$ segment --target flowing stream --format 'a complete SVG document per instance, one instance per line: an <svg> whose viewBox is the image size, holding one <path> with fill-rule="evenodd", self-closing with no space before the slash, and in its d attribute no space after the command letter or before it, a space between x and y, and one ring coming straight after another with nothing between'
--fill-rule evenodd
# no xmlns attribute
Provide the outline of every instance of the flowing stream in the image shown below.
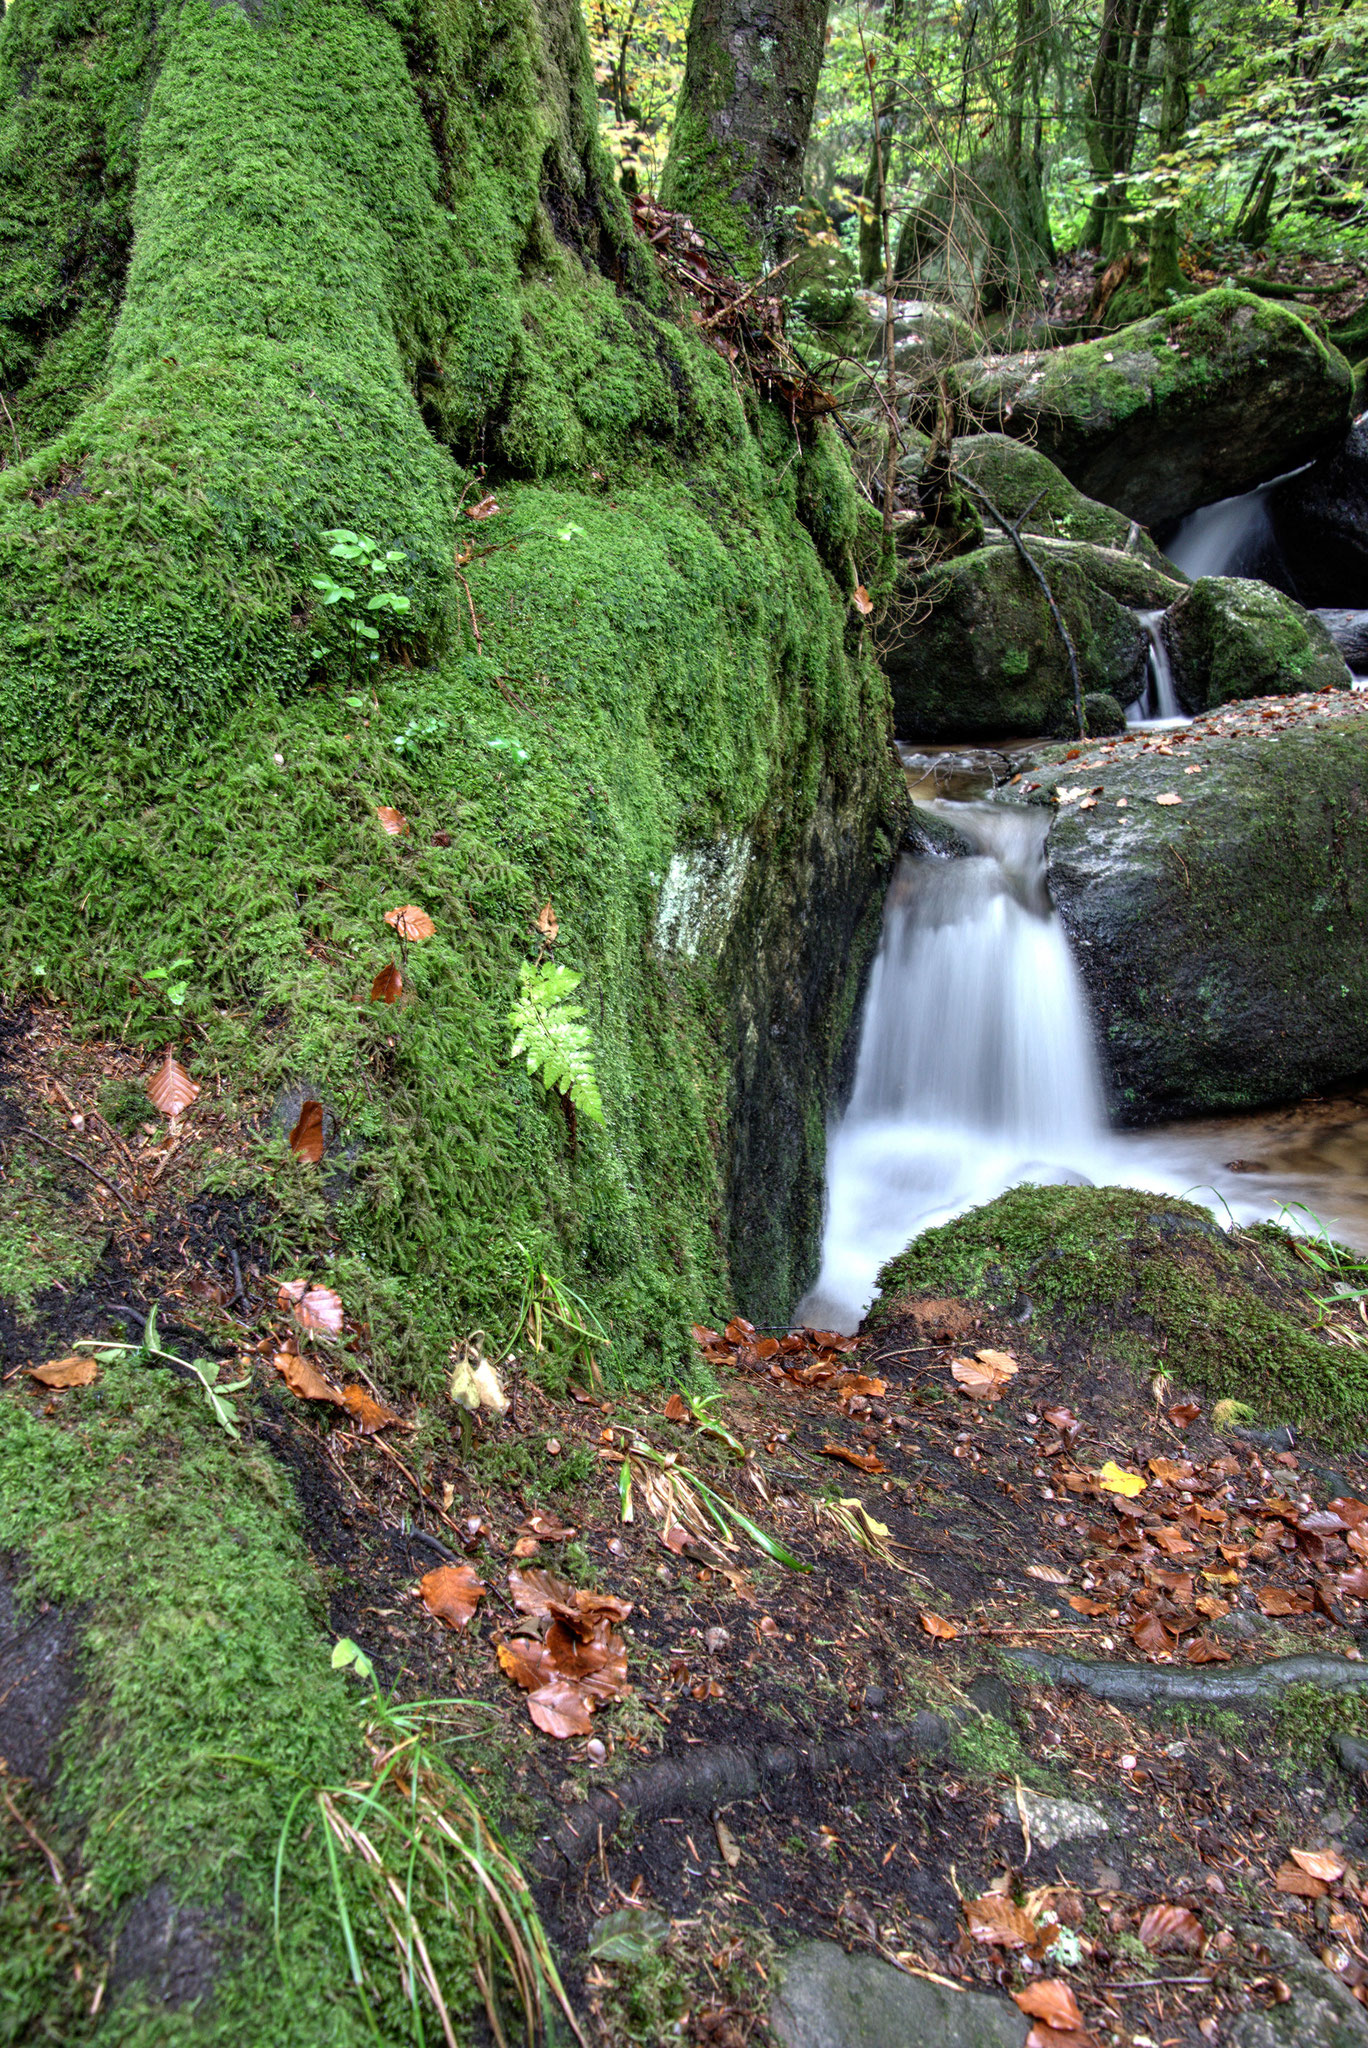
<svg viewBox="0 0 1368 2048"><path fill-rule="evenodd" d="M1368 1248L1368 1097L1124 1134L1108 1130L1089 1008L1063 928L1046 894L1044 851L1049 812L980 801L921 801L975 849L963 858L902 857L890 885L881 943L865 1000L853 1093L829 1140L826 1215L820 1275L796 1314L811 1326L855 1330L873 1295L877 1271L918 1233L1023 1182L1121 1185L1190 1196L1224 1220L1255 1221L1302 1202L1346 1240Z"/></svg>

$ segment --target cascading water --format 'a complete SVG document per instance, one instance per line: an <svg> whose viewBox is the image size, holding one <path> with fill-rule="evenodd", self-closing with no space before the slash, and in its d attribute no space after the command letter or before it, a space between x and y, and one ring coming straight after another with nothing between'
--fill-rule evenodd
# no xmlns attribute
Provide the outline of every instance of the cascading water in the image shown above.
<svg viewBox="0 0 1368 2048"><path fill-rule="evenodd" d="M871 1298L877 1270L919 1232L1024 1180L1047 1182L1088 1178L1078 1167L1105 1144L1101 1094L1087 1003L1062 929L1048 902L1044 876L1045 811L978 803L929 805L979 850L961 859L902 858L889 892L882 941L866 999L853 1096L828 1148L828 1216L821 1274L798 1314L816 1325L853 1330Z"/></svg>
<svg viewBox="0 0 1368 2048"><path fill-rule="evenodd" d="M1181 522L1164 549L1172 563L1192 580L1207 576L1263 574L1270 555L1277 550L1267 501L1277 485L1286 479L1278 477L1246 494L1221 500L1191 512Z"/></svg>
<svg viewBox="0 0 1368 2048"><path fill-rule="evenodd" d="M1170 659L1161 629L1163 614L1160 610L1136 614L1148 640L1147 684L1144 693L1127 709L1127 723L1133 725L1152 724L1158 721L1185 721L1185 715L1179 702L1173 680Z"/></svg>

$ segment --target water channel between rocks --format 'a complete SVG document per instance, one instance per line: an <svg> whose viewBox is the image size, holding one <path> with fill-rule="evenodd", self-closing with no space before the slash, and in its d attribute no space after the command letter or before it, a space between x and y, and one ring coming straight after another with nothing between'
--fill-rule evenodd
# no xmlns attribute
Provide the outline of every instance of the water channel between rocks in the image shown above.
<svg viewBox="0 0 1368 2048"><path fill-rule="evenodd" d="M865 1000L853 1094L829 1141L826 1216L820 1277L799 1308L800 1321L853 1331L872 1299L878 1270L918 1233L1023 1182L1112 1184L1189 1196L1224 1221L1254 1222L1303 1204L1287 1221L1313 1228L1312 1216L1347 1243L1368 1249L1368 1094L1296 1105L1253 1117L1221 1118L1122 1132L1109 1130L1087 996L1044 882L1048 811L925 793L925 777L934 774L941 788L972 787L981 758L947 751L909 756L920 803L976 849L960 858L902 856L889 889L880 947Z"/></svg>

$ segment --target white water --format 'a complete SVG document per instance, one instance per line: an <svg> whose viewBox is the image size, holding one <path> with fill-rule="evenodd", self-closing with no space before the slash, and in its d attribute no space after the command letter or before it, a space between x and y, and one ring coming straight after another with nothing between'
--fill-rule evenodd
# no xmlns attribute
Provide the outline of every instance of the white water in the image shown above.
<svg viewBox="0 0 1368 2048"><path fill-rule="evenodd" d="M1024 1182L1122 1185L1205 1201L1221 1221L1251 1222L1278 1213L1284 1201L1307 1201L1350 1242L1368 1241L1368 1127L1361 1103L1343 1114L1356 1121L1359 1188L1348 1212L1336 1212L1322 1158L1304 1138L1299 1149L1264 1120L1230 1119L1131 1134L1107 1130L1090 1010L1063 928L1047 901L1043 868L1048 812L983 802L926 804L980 849L975 858L902 858L889 891L881 943L865 1001L853 1098L829 1138L826 1217L820 1275L795 1315L812 1326L854 1331L869 1305L879 1269L921 1232Z"/></svg>
<svg viewBox="0 0 1368 2048"><path fill-rule="evenodd" d="M1250 492L1201 507L1184 518L1165 549L1170 560L1189 578L1246 574L1272 543L1272 527L1267 500L1281 476Z"/></svg>
<svg viewBox="0 0 1368 2048"><path fill-rule="evenodd" d="M1148 641L1147 681L1145 691L1126 711L1128 725L1152 725L1157 722L1187 722L1174 685L1169 654L1162 632L1163 611L1150 611L1136 614Z"/></svg>

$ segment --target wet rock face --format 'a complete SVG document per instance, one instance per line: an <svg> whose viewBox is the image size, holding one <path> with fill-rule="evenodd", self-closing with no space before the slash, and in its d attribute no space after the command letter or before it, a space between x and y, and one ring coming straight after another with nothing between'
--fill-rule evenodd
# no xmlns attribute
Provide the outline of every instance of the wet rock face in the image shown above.
<svg viewBox="0 0 1368 2048"><path fill-rule="evenodd" d="M1360 719L1324 719L1271 735L1210 738L1163 755L1117 760L1090 778L1104 786L1093 810L1064 809L1046 842L1049 884L1087 987L1116 1112L1130 1124L1289 1101L1368 1069L1368 732Z"/></svg>
<svg viewBox="0 0 1368 2048"><path fill-rule="evenodd" d="M1307 605L1368 608L1368 420L1354 425L1339 449L1281 485L1270 495L1269 509L1276 538L1297 595Z"/></svg>
<svg viewBox="0 0 1368 2048"><path fill-rule="evenodd" d="M1322 620L1261 580L1232 577L1202 578L1169 609L1163 627L1178 695L1187 711L1196 714L1238 699L1349 687L1351 676L1344 657Z"/></svg>
<svg viewBox="0 0 1368 2048"><path fill-rule="evenodd" d="M1299 1942L1281 1929L1248 1925L1243 1932L1270 1956L1272 1965L1289 1989L1290 1998L1266 2010L1246 2012L1237 2019L1228 2037L1234 2048L1368 2048L1368 2015L1347 1986Z"/></svg>
<svg viewBox="0 0 1368 2048"><path fill-rule="evenodd" d="M1202 294L1095 342L1013 356L969 367L960 375L961 393L970 411L1015 437L1028 439L1082 491L1149 527L1177 518L1202 505L1247 491L1265 480L1334 449L1350 425L1354 375L1346 361L1287 308L1228 288Z"/></svg>

